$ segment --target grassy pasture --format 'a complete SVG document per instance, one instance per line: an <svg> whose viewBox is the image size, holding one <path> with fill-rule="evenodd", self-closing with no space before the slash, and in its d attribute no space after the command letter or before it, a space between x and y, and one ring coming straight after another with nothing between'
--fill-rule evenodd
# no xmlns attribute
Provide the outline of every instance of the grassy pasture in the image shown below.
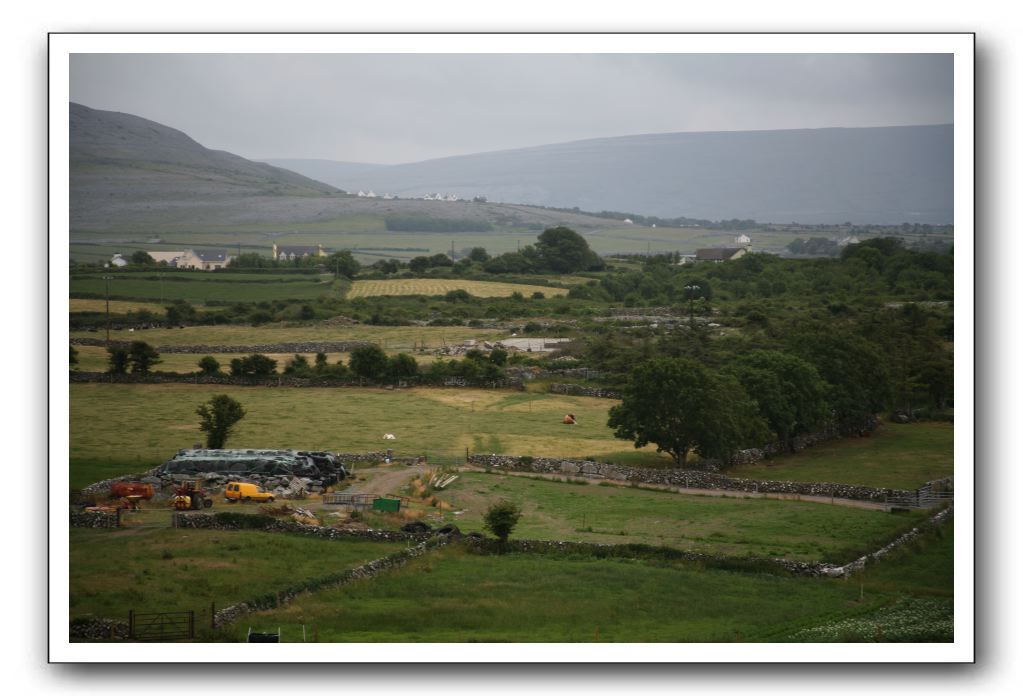
<svg viewBox="0 0 1023 696"><path fill-rule="evenodd" d="M908 425L884 424L870 436L862 438L850 438L821 444L796 454L779 457L764 463L732 469L729 473L733 476L771 480L823 481L843 483L868 483L875 486L913 489L925 482L953 474L953 427L952 423L925 422Z"/></svg>
<svg viewBox="0 0 1023 696"><path fill-rule="evenodd" d="M632 451L631 443L614 439L606 426L607 410L615 402L596 398L471 389L420 388L395 391L365 388L256 388L177 384L149 385L89 384L70 384L70 433L73 480L99 481L88 473L98 462L121 461L123 474L163 462L177 450L201 441L195 408L215 394L225 393L240 401L248 412L228 445L261 448L321 449L344 452L378 450L389 447L399 454L431 454L445 462L463 461L466 447L475 452L546 453L557 457ZM572 427L561 424L563 414L576 413L580 425ZM382 440L383 433L395 433L397 441Z"/></svg>
<svg viewBox="0 0 1023 696"><path fill-rule="evenodd" d="M571 540L613 544L636 543L737 556L750 555L816 561L848 562L864 550L880 546L900 529L915 522L919 516L902 517L874 510L763 498L733 498L687 495L620 487L582 485L480 473L463 473L449 488L435 495L464 513L454 519L463 531L484 531L482 517L490 503L501 498L517 502L524 512L514 536L524 538Z"/></svg>
<svg viewBox="0 0 1023 696"><path fill-rule="evenodd" d="M508 331L465 327L423 327L379 326L360 324L348 326L330 326L323 324L300 326L266 325L258 327L243 325L222 325L151 329L143 331L111 330L111 339L120 341L143 340L157 347L171 345L239 345L270 344L312 341L321 342L361 340L376 342L386 350L412 350L413 344L436 348L472 339L481 340L497 340L508 336ZM104 332L72 331L70 337L91 338L102 337Z"/></svg>
<svg viewBox="0 0 1023 696"><path fill-rule="evenodd" d="M286 607L252 615L247 623L226 627L223 638L243 641L247 626L282 628L283 641L300 641L302 624L322 642L731 642L735 641L778 642L800 639L801 630L830 627L857 617L867 624L892 604L915 595L948 594L952 589L951 533L941 539L928 541L922 552L910 553L861 573L860 582L754 574L702 568L691 564L654 563L616 559L564 558L525 555L477 556L450 547L367 581L301 597ZM884 579L893 576L923 579L920 585L895 588ZM952 640L950 632L920 636L917 640ZM876 635L872 627L858 640L872 640Z"/></svg>
<svg viewBox="0 0 1023 696"><path fill-rule="evenodd" d="M134 301L110 300L109 309L112 314L123 314L145 310L156 313L161 314L165 311L165 307L157 303ZM73 313L78 312L106 312L106 299L79 299L71 298L69 302L69 311Z"/></svg>
<svg viewBox="0 0 1023 696"><path fill-rule="evenodd" d="M404 544L351 539L336 541L251 531L221 532L210 530L158 528L84 529L70 529L70 601L72 618L88 615L126 620L128 611L159 611L196 610L197 616L214 601L219 608L305 580L324 576L400 550Z"/></svg>
<svg viewBox="0 0 1023 696"><path fill-rule="evenodd" d="M297 275L217 274L197 271L193 273L168 273L164 279L127 275L115 275L109 284L110 297L134 300L165 301L184 300L194 304L204 304L210 301L252 302L290 299L311 300L338 292L331 276ZM72 276L70 280L70 295L88 294L98 297L106 296L106 284L101 276Z"/></svg>
<svg viewBox="0 0 1023 696"><path fill-rule="evenodd" d="M536 292L541 292L547 297L558 296L567 294L567 290L559 288L484 281L437 279L418 279L372 280L356 280L347 294L347 298L399 295L422 295L431 296L442 295L455 290L463 290L476 297L508 297L517 292L527 297Z"/></svg>

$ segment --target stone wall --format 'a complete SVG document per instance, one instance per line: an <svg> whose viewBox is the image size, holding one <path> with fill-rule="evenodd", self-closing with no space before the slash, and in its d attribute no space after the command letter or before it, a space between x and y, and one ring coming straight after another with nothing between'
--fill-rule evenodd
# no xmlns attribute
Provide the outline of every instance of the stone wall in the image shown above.
<svg viewBox="0 0 1023 696"><path fill-rule="evenodd" d="M98 512L70 511L69 527L102 528L115 528L119 526L119 518L116 513Z"/></svg>
<svg viewBox="0 0 1023 696"><path fill-rule="evenodd" d="M230 606L217 612L213 618L213 626L218 628L234 621L251 612L271 609L288 603L300 594L334 588L362 579L367 579L387 570L402 566L411 560L448 543L450 537L438 537L437 539L425 541L407 549L369 562L352 569L347 569L335 574L290 587L278 592L270 593Z"/></svg>
<svg viewBox="0 0 1023 696"><path fill-rule="evenodd" d="M910 491L837 483L774 481L733 478L711 472L686 469L659 469L628 467L607 463L582 460L520 457L496 455L471 455L468 462L478 466L517 471L580 476L650 484L659 484L687 488L832 497L883 502L887 496L907 495Z"/></svg>
<svg viewBox="0 0 1023 696"><path fill-rule="evenodd" d="M116 639L124 640L129 637L130 630L127 622L101 618L92 619L76 619L71 621L69 627L69 639L74 640L93 640Z"/></svg>
<svg viewBox="0 0 1023 696"><path fill-rule="evenodd" d="M230 345L209 345L205 344L189 345L175 345L155 346L156 350L161 353L208 354L299 353L313 353L322 352L326 353L349 352L353 349L377 344L369 341L336 341L332 342L295 342L272 344ZM106 340L97 338L76 338L70 338L71 345L106 346ZM111 341L110 345L125 347L130 346L130 341ZM143 340L144 334L139 334L134 340Z"/></svg>
<svg viewBox="0 0 1023 696"><path fill-rule="evenodd" d="M567 383L553 383L548 385L548 389L549 393L615 399L621 399L621 394L618 390Z"/></svg>
<svg viewBox="0 0 1023 696"><path fill-rule="evenodd" d="M431 533L416 534L403 532L379 530L362 530L305 525L289 520L260 515L245 515L254 518L253 522L257 527L240 526L232 517L241 513L228 513L178 512L173 515L173 526L180 528L207 529L230 531L255 528L261 531L309 536L333 540L357 538L375 541L407 541L422 542L434 537Z"/></svg>
<svg viewBox="0 0 1023 696"><path fill-rule="evenodd" d="M114 374L103 372L76 371L69 373L69 381L73 383L163 384L169 383L207 384L242 386L288 387L344 387L365 386L394 388L394 384L374 382L358 378L337 378L323 377L305 378L276 374L260 377L226 375L204 375L197 373L177 373L159 372L142 375L134 373ZM434 379L421 375L417 377L402 379L398 387L409 387L421 385L468 387L494 389L509 388L522 388L522 380L514 378L499 380L473 380L460 377Z"/></svg>

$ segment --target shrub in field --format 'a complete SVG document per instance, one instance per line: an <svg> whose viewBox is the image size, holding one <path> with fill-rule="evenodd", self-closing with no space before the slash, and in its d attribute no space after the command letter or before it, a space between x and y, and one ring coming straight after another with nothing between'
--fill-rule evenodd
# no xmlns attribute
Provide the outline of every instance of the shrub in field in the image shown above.
<svg viewBox="0 0 1023 696"><path fill-rule="evenodd" d="M207 355L198 361L198 366L200 369L201 374L209 376L220 374L220 363L212 356Z"/></svg>
<svg viewBox="0 0 1023 696"><path fill-rule="evenodd" d="M140 374L148 374L152 366L161 362L159 358L159 354L154 348L144 341L133 341L128 350L128 357L132 372Z"/></svg>
<svg viewBox="0 0 1023 696"><path fill-rule="evenodd" d="M119 346L111 346L107 348L109 368L108 372L112 374L126 374L129 363L129 354L127 349Z"/></svg>
<svg viewBox="0 0 1023 696"><path fill-rule="evenodd" d="M349 369L358 376L368 379L379 379L386 375L388 368L388 358L386 354L379 346L372 345L355 348L351 353L349 361Z"/></svg>
<svg viewBox="0 0 1023 696"><path fill-rule="evenodd" d="M501 500L490 506L484 516L484 527L496 536L502 545L505 544L521 516L521 510L513 501Z"/></svg>
<svg viewBox="0 0 1023 696"><path fill-rule="evenodd" d="M277 365L277 361L262 354L253 354L242 358L238 358L232 359L230 364L232 376L267 376L275 373Z"/></svg>
<svg viewBox="0 0 1023 696"><path fill-rule="evenodd" d="M200 430L206 434L208 448L215 449L223 448L235 424L244 417L245 412L240 403L226 395L216 395L207 402L197 407L196 414L200 416Z"/></svg>

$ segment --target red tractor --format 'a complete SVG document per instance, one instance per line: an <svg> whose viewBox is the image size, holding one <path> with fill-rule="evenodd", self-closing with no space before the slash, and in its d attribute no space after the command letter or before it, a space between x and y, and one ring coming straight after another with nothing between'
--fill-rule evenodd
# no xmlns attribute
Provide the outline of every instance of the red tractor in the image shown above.
<svg viewBox="0 0 1023 696"><path fill-rule="evenodd" d="M198 510L212 507L213 501L208 497L203 489L201 480L189 480L183 482L175 489L172 501L174 508L178 510Z"/></svg>

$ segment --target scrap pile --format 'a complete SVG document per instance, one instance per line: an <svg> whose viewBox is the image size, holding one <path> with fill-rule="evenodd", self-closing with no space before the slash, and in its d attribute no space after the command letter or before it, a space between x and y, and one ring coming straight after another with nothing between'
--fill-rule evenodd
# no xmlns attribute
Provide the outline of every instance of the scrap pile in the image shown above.
<svg viewBox="0 0 1023 696"><path fill-rule="evenodd" d="M156 476L200 476L208 480L223 478L237 479L242 478L261 484L268 489L281 488L282 497L292 497L301 491L319 492L345 478L347 474L344 464L333 453L285 450L227 449L195 449L181 451L157 469Z"/></svg>

